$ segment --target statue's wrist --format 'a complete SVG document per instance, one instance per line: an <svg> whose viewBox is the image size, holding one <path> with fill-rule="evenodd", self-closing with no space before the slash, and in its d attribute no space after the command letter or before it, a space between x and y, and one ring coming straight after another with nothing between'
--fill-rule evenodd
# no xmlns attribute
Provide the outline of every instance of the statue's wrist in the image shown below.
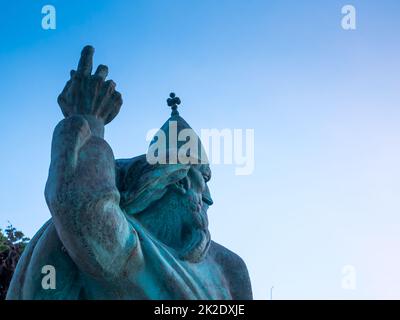
<svg viewBox="0 0 400 320"><path fill-rule="evenodd" d="M83 116L86 120L88 123L92 133L92 135L103 138L104 136L104 120L92 115L83 115Z"/></svg>

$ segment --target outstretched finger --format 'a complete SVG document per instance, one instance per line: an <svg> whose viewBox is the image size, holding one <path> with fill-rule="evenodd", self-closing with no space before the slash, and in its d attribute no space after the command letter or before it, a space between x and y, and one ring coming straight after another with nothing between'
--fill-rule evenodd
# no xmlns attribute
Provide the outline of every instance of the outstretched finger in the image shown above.
<svg viewBox="0 0 400 320"><path fill-rule="evenodd" d="M101 77L104 81L106 77L107 77L108 73L108 67L105 65L100 64L97 69L95 73L95 75Z"/></svg>
<svg viewBox="0 0 400 320"><path fill-rule="evenodd" d="M84 47L81 53L81 55L78 66L77 71L79 73L83 76L87 76L91 74L92 71L93 61L94 48L89 45Z"/></svg>

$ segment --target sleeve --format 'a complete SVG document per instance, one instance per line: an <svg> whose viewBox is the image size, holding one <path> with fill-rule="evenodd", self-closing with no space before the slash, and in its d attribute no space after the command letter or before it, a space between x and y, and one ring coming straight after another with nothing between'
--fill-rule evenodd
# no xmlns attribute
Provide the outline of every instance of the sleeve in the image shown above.
<svg viewBox="0 0 400 320"><path fill-rule="evenodd" d="M112 150L105 140L100 136L93 134L87 120L82 116L73 116L61 121L54 130L52 145L50 169L45 191L46 200L52 215L57 232L69 254L80 269L95 277L104 278L111 280L126 272L139 268L142 260L142 255L137 233L129 223L119 205L120 195L115 182L115 162Z"/></svg>

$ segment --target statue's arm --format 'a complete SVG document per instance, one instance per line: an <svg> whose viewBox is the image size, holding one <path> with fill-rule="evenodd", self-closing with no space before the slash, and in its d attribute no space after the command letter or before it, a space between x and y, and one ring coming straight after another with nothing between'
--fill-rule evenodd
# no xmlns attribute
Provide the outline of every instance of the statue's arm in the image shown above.
<svg viewBox="0 0 400 320"><path fill-rule="evenodd" d="M137 235L126 219L119 205L120 196L115 181L115 163L113 153L110 147L103 138L104 125L115 117L122 103L120 95L114 91L115 83L111 90L98 69L94 76L84 75L78 66L79 79L72 77L70 83L59 97L59 103L66 118L59 123L54 131L52 145L50 170L45 192L46 200L50 209L57 232L67 251L79 268L93 276L111 279L121 274L128 268L132 270L132 263L137 264L141 259L140 248ZM93 48L85 48L81 59L88 59L84 55ZM93 90L91 86L98 85L92 81L99 81L99 90ZM88 101L97 99L98 102L87 105ZM77 85L76 81L88 81ZM94 96L91 92L96 92L100 93ZM101 78L94 78L99 73ZM97 103L98 107L92 107Z"/></svg>

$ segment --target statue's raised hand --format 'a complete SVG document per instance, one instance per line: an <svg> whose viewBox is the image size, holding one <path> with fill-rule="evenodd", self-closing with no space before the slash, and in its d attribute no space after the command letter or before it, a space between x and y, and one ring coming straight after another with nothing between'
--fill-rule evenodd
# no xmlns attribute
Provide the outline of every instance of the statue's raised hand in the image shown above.
<svg viewBox="0 0 400 320"><path fill-rule="evenodd" d="M112 121L114 117L118 114L122 104L122 98L120 93L115 90L116 84L111 80L104 81L108 74L108 67L104 65L99 65L95 73L91 74L92 70L93 60L94 48L90 46L86 46L82 51L77 70L71 70L71 78L66 84L62 92L58 98L58 102L65 117L76 115L81 115L94 116L102 121L106 124Z"/></svg>

